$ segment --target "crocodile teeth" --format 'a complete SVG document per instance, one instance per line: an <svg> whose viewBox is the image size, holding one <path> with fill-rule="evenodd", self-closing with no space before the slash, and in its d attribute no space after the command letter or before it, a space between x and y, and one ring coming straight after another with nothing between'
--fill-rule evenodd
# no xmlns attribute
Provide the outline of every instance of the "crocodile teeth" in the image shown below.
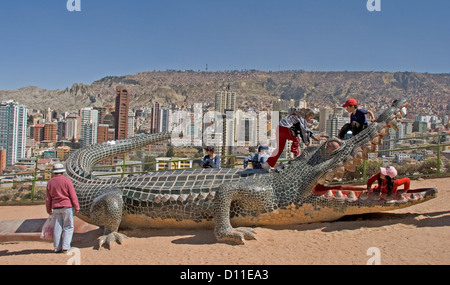
<svg viewBox="0 0 450 285"><path fill-rule="evenodd" d="M371 143L364 145L363 148L363 153L366 152L372 152L376 150L376 145Z"/></svg>
<svg viewBox="0 0 450 285"><path fill-rule="evenodd" d="M169 201L174 202L176 202L178 199L178 195L172 195L171 197L170 195Z"/></svg>
<svg viewBox="0 0 450 285"><path fill-rule="evenodd" d="M318 179L317 183L320 184L324 184L325 180L325 179L326 178L322 177Z"/></svg>
<svg viewBox="0 0 450 285"><path fill-rule="evenodd" d="M375 201L379 201L381 198L381 192L372 192L369 197L373 200Z"/></svg>
<svg viewBox="0 0 450 285"><path fill-rule="evenodd" d="M214 199L215 195L214 197L214 194L210 193L206 196L206 200L210 200Z"/></svg>
<svg viewBox="0 0 450 285"><path fill-rule="evenodd" d="M339 167L336 169L336 174L338 175L342 174L342 176L345 172L345 167L343 166Z"/></svg>
<svg viewBox="0 0 450 285"><path fill-rule="evenodd" d="M397 121L394 119L392 120L388 123L390 127L391 127L396 131L398 132L399 130Z"/></svg>
<svg viewBox="0 0 450 285"><path fill-rule="evenodd" d="M383 136L384 138L384 136L388 136L389 134L389 129L388 127L384 127L380 132L379 134Z"/></svg>
<svg viewBox="0 0 450 285"><path fill-rule="evenodd" d="M350 191L347 196L347 200L351 202L356 201L357 199L356 195L355 195L354 191Z"/></svg>
<svg viewBox="0 0 450 285"><path fill-rule="evenodd" d="M363 201L368 199L369 197L368 193L364 192L365 193L361 193L359 197L359 199L363 200Z"/></svg>
<svg viewBox="0 0 450 285"><path fill-rule="evenodd" d="M161 195L156 195L154 199L153 200L154 203L160 203L161 201Z"/></svg>
<svg viewBox="0 0 450 285"><path fill-rule="evenodd" d="M198 194L191 193L191 195L190 193L187 199L190 201L194 200L197 196Z"/></svg>
<svg viewBox="0 0 450 285"><path fill-rule="evenodd" d="M381 143L381 138L378 136L374 137L371 141L372 143L376 145L380 145Z"/></svg>
<svg viewBox="0 0 450 285"><path fill-rule="evenodd" d="M403 194L401 195L400 195L396 201L396 202L403 203L408 201L408 200Z"/></svg>
<svg viewBox="0 0 450 285"><path fill-rule="evenodd" d="M336 171L336 173L334 177L336 178L334 179L340 180L342 179L345 173L345 169L346 168L342 167L344 170L344 172L340 172Z"/></svg>
<svg viewBox="0 0 450 285"><path fill-rule="evenodd" d="M168 194L165 194L161 199L162 202L166 202L172 197Z"/></svg>
<svg viewBox="0 0 450 285"><path fill-rule="evenodd" d="M198 199L204 199L207 197L202 193L201 192L198 196Z"/></svg>
<svg viewBox="0 0 450 285"><path fill-rule="evenodd" d="M333 192L330 190L328 190L325 195L325 198L332 198L333 196Z"/></svg>
<svg viewBox="0 0 450 285"><path fill-rule="evenodd" d="M183 202L187 200L188 196L184 194L182 194L178 197L178 200L179 202Z"/></svg>
<svg viewBox="0 0 450 285"><path fill-rule="evenodd" d="M414 193L412 195L411 193L410 200L415 200L419 199L420 196Z"/></svg>
<svg viewBox="0 0 450 285"><path fill-rule="evenodd" d="M364 160L368 160L368 155L369 151L366 149L367 150L363 150L362 155L363 155L362 159Z"/></svg>
<svg viewBox="0 0 450 285"><path fill-rule="evenodd" d="M342 198L344 196L342 192L341 191L337 191L334 195L335 198Z"/></svg>
<svg viewBox="0 0 450 285"><path fill-rule="evenodd" d="M325 176L325 181L330 182L332 182L334 178L335 174L334 171L332 171L328 172Z"/></svg>
<svg viewBox="0 0 450 285"><path fill-rule="evenodd" d="M353 162L355 166L358 166L362 164L363 157L363 153L362 151L358 151L355 156Z"/></svg>
<svg viewBox="0 0 450 285"><path fill-rule="evenodd" d="M400 111L403 117L407 115L407 108L406 107L402 107Z"/></svg>
<svg viewBox="0 0 450 285"><path fill-rule="evenodd" d="M346 160L344 164L345 169L346 169L351 172L354 172L355 171L355 167L354 162L352 158L350 158Z"/></svg>

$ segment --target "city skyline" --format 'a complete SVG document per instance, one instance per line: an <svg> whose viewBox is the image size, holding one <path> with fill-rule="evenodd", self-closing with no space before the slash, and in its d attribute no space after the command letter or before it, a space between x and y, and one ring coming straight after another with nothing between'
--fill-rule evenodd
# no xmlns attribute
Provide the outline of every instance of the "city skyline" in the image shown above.
<svg viewBox="0 0 450 285"><path fill-rule="evenodd" d="M276 146L275 129L279 121L283 117L293 108L308 107L308 102L302 101L277 99L270 110L259 111L236 109L224 105L227 96L236 99L237 94L229 89L218 89L215 107L208 106L205 110L200 102L188 107L162 107L156 101L152 107L126 108L121 112L124 116L122 124L127 124L129 128L124 138L147 133L159 132L164 126L169 127L172 134L170 141L172 147L192 148L213 145L220 155L230 155L236 151L241 152L245 149L261 145ZM128 97L128 91L120 84L116 89L116 106L106 105L102 107L84 107L74 113L46 108L45 110L31 109L27 116L22 115L24 126L13 124L12 133L21 132L27 138L22 140L22 145L16 142L4 147L0 154L0 172L15 163L7 159L10 152L19 149L17 159L26 163L31 156L41 156L45 158L66 159L72 150L92 144L101 143L112 143L115 139L113 113L118 112L118 108L126 105L121 95ZM419 138L425 134L441 134L448 133L449 116L425 115L409 113L408 117L398 120L398 132L390 132L386 142L384 138L379 149L382 157L399 161L411 159L423 160L424 153L412 153L404 152L394 155L390 150L396 147L392 141L396 139L407 139L411 141L406 144L425 142ZM326 137L333 137L348 119L342 107L337 106L333 108L316 108L318 118L310 122L314 132ZM22 106L26 111L28 108L15 101L3 101L0 122L9 125L10 119L9 111L4 112L4 106ZM161 150L168 149L169 141L167 145L146 150L147 155L162 155ZM1 138L13 142L18 140L3 134ZM99 162L107 165L114 164L112 159ZM64 145L71 137L70 148ZM377 158L372 153L370 158ZM26 140L26 151L23 143ZM286 158L290 154L286 151ZM217 110L224 108L223 112Z"/></svg>
<svg viewBox="0 0 450 285"><path fill-rule="evenodd" d="M81 1L81 12L68 12L65 1L51 4L28 0L3 2L2 9L7 12L0 20L0 62L0 90L15 89L33 85L46 89L63 89L77 82L90 83L105 76L120 76L151 70L190 70L213 71L253 69L267 71L294 70L319 71L407 71L437 73L448 73L450 64L448 53L450 20L447 15L450 5L449 1L437 0L432 3L419 0L381 1L381 12L368 12L365 1L298 1L290 0L276 1L227 1L225 5L220 2L202 0L153 2L135 1Z"/></svg>

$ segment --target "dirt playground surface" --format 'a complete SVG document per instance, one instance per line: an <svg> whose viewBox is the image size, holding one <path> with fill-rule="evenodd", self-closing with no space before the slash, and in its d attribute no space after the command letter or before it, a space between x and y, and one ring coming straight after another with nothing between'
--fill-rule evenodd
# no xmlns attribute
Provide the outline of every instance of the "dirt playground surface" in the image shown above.
<svg viewBox="0 0 450 285"><path fill-rule="evenodd" d="M357 216L334 222L307 224L278 228L264 228L256 227L256 240L246 241L244 245L239 246L217 243L212 230L203 229L193 230L176 229L130 230L122 232L129 237L122 245L114 244L111 250L102 248L98 251L96 237L91 234L72 242L72 246L79 249L79 264L84 265L132 265L136 264L153 265L295 265L350 264L363 265L376 259L383 265L396 264L400 265L407 264L421 265L426 264L450 264L450 178L411 180L411 188L438 188L438 198L408 208L387 212ZM65 265L74 255L54 254L52 244L47 242L12 242L0 244L0 265L34 265L38 264L51 265ZM27 219L47 218L45 205L32 206L0 206L0 221Z"/></svg>

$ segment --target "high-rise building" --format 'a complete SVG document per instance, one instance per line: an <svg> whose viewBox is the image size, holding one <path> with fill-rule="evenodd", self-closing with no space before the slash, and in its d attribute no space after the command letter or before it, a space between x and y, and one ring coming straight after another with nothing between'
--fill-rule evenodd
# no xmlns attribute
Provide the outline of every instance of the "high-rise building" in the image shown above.
<svg viewBox="0 0 450 285"><path fill-rule="evenodd" d="M40 142L44 140L44 124L35 124L33 128L33 134L32 136L35 141L36 142Z"/></svg>
<svg viewBox="0 0 450 285"><path fill-rule="evenodd" d="M109 141L108 140L108 135L109 125L105 124L100 124L98 125L97 138L97 143L101 143Z"/></svg>
<svg viewBox="0 0 450 285"><path fill-rule="evenodd" d="M84 147L92 144L96 144L97 142L98 115L98 110L93 109L92 107L87 107L89 108L82 108L80 112L81 112L81 137L82 141L81 146Z"/></svg>
<svg viewBox="0 0 450 285"><path fill-rule="evenodd" d="M55 123L45 123L44 128L44 136L43 140L49 142L56 143L57 139L57 133L58 125Z"/></svg>
<svg viewBox="0 0 450 285"><path fill-rule="evenodd" d="M379 145L379 150L386 150L388 151L379 152L378 155L379 157L386 156L393 156L394 154L394 152L388 150L396 149L395 148L396 131L394 129L390 128L389 129L389 135L386 136L382 138L382 143L383 144Z"/></svg>
<svg viewBox="0 0 450 285"><path fill-rule="evenodd" d="M99 115L98 122L100 124L105 124L104 122L104 118L107 114L108 110L106 107L94 107L94 109L98 110L98 117Z"/></svg>
<svg viewBox="0 0 450 285"><path fill-rule="evenodd" d="M229 85L221 90L216 91L215 100L215 111L216 111L223 114L226 110L232 110L232 111L236 110L236 92L231 91L230 89L230 85Z"/></svg>
<svg viewBox="0 0 450 285"><path fill-rule="evenodd" d="M326 132L327 125L327 121L332 113L333 113L333 110L331 108L323 107L321 107L319 113L319 132Z"/></svg>
<svg viewBox="0 0 450 285"><path fill-rule="evenodd" d="M326 133L331 137L336 137L338 136L341 129L346 122L342 117L342 116L332 114L326 122Z"/></svg>
<svg viewBox="0 0 450 285"><path fill-rule="evenodd" d="M65 136L67 140L72 140L73 138L76 142L80 139L81 135L81 117L75 114L70 114L66 119L66 123Z"/></svg>
<svg viewBox="0 0 450 285"><path fill-rule="evenodd" d="M134 131L135 119L135 113L131 110L129 110L128 117L128 133L127 137L130 138L134 137L135 133Z"/></svg>
<svg viewBox="0 0 450 285"><path fill-rule="evenodd" d="M116 93L115 112L114 116L115 122L115 139L126 139L128 136L128 123L129 101L129 92L121 86L116 86Z"/></svg>
<svg viewBox="0 0 450 285"><path fill-rule="evenodd" d="M157 102L156 101L153 105L152 114L151 129L151 133L160 133L161 131L161 111L160 104Z"/></svg>
<svg viewBox="0 0 450 285"><path fill-rule="evenodd" d="M14 165L19 158L24 158L26 151L27 118L27 107L12 101L3 101L0 106L0 149L6 149L6 165Z"/></svg>
<svg viewBox="0 0 450 285"><path fill-rule="evenodd" d="M168 108L161 108L161 132L168 132L169 130L169 113L170 113Z"/></svg>
<svg viewBox="0 0 450 285"><path fill-rule="evenodd" d="M278 111L278 112L282 111L285 112L289 112L291 109L290 102L286 100L281 99L277 99L277 100L272 102L272 107L273 111Z"/></svg>
<svg viewBox="0 0 450 285"><path fill-rule="evenodd" d="M58 125L57 135L57 139L60 140L65 139L66 137L66 132L65 134L67 121L58 121L57 125Z"/></svg>
<svg viewBox="0 0 450 285"><path fill-rule="evenodd" d="M303 108L307 108L307 102L304 100L299 100L299 103L298 108L301 108L299 109Z"/></svg>

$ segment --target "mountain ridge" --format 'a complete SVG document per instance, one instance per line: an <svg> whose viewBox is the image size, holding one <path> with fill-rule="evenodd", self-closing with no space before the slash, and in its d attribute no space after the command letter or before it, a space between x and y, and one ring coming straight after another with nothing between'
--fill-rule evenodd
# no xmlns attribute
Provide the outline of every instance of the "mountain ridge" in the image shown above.
<svg viewBox="0 0 450 285"><path fill-rule="evenodd" d="M280 71L276 72L252 70L240 71L223 71L211 72L167 70L169 71L146 71L135 74L122 76L106 76L89 84L79 83L74 83L70 88L53 90L44 89L34 86L29 86L14 90L0 90L0 96L1 100L13 99L33 109L45 109L49 107L54 110L67 111L77 111L81 108L91 106L96 107L115 104L115 86L124 85L130 92L130 107L149 106L155 101L165 105L189 105L196 102L213 104L216 91L229 85L231 89L237 93L238 104L263 108L278 98L285 99L306 100L310 106L330 105L339 105L350 96L369 104L384 104L384 100L400 97L406 97L413 100L425 97L433 104L441 104L450 95L450 73L441 73L437 74L410 72L325 71Z"/></svg>

